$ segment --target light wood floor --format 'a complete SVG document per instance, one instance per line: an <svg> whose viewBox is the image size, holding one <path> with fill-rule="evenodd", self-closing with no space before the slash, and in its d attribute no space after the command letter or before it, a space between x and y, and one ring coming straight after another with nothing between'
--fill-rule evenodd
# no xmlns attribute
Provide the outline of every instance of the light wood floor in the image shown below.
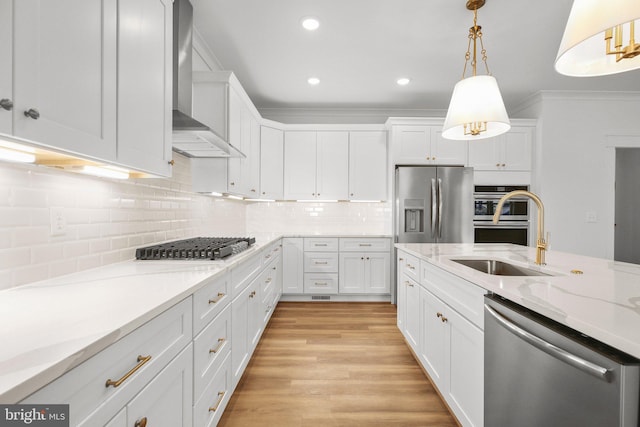
<svg viewBox="0 0 640 427"><path fill-rule="evenodd" d="M272 426L277 427L300 426L453 426L457 425L438 395L412 356L396 326L396 308L388 303L358 303L322 302L304 303L280 302L248 366L220 421L219 426Z"/></svg>

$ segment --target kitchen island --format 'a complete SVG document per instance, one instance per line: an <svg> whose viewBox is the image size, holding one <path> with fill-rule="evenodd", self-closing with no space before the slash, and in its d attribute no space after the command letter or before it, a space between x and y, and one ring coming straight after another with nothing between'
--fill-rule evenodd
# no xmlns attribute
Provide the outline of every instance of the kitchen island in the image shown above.
<svg viewBox="0 0 640 427"><path fill-rule="evenodd" d="M482 426L484 421L485 377L485 354L486 336L484 308L486 294L494 294L637 358L640 354L640 266L553 251L547 253L546 265L535 265L536 249L512 244L397 244L398 326L414 356L460 423L465 426ZM508 270L488 274L492 268Z"/></svg>
<svg viewBox="0 0 640 427"><path fill-rule="evenodd" d="M547 251L547 265L535 266L535 248L506 244L395 244L397 248L471 283L505 298L635 357L640 358L640 266L632 264L577 255L556 251ZM487 274L453 261L455 259L496 259L548 274L543 276L503 276Z"/></svg>

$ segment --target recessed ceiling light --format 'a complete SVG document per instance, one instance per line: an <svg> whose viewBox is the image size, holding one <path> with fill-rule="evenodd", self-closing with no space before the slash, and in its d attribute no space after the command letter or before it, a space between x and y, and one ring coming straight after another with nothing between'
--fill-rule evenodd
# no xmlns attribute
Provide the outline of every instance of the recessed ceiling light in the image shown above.
<svg viewBox="0 0 640 427"><path fill-rule="evenodd" d="M319 22L316 18L311 17L307 17L302 19L302 27L309 31L314 31L319 28L320 23Z"/></svg>
<svg viewBox="0 0 640 427"><path fill-rule="evenodd" d="M397 80L397 84L402 86L407 85L410 83L410 79L408 78L400 78Z"/></svg>
<svg viewBox="0 0 640 427"><path fill-rule="evenodd" d="M320 82L319 78L315 77L310 77L307 81L309 82L307 83L314 86L319 84Z"/></svg>

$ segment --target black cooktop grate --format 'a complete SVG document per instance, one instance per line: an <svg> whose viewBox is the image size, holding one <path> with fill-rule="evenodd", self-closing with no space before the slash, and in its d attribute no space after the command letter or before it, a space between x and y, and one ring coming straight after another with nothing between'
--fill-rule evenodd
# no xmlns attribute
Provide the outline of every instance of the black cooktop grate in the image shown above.
<svg viewBox="0 0 640 427"><path fill-rule="evenodd" d="M197 238L184 239L137 249L136 252L136 258L140 260L195 259L206 259L211 260L220 259L233 254L238 253L246 249L255 242L255 238L230 238L208 237L195 237Z"/></svg>

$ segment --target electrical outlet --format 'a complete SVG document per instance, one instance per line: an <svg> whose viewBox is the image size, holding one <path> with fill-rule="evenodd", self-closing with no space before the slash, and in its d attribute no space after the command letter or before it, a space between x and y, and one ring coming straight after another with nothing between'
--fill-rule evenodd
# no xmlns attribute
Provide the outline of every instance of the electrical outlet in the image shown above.
<svg viewBox="0 0 640 427"><path fill-rule="evenodd" d="M598 219L597 218L597 213L594 211L587 211L585 216L587 224L588 223L596 223Z"/></svg>
<svg viewBox="0 0 640 427"><path fill-rule="evenodd" d="M53 206L50 210L50 216L51 236L58 236L65 235L67 230L67 225L66 220L65 213L63 208L53 208Z"/></svg>

